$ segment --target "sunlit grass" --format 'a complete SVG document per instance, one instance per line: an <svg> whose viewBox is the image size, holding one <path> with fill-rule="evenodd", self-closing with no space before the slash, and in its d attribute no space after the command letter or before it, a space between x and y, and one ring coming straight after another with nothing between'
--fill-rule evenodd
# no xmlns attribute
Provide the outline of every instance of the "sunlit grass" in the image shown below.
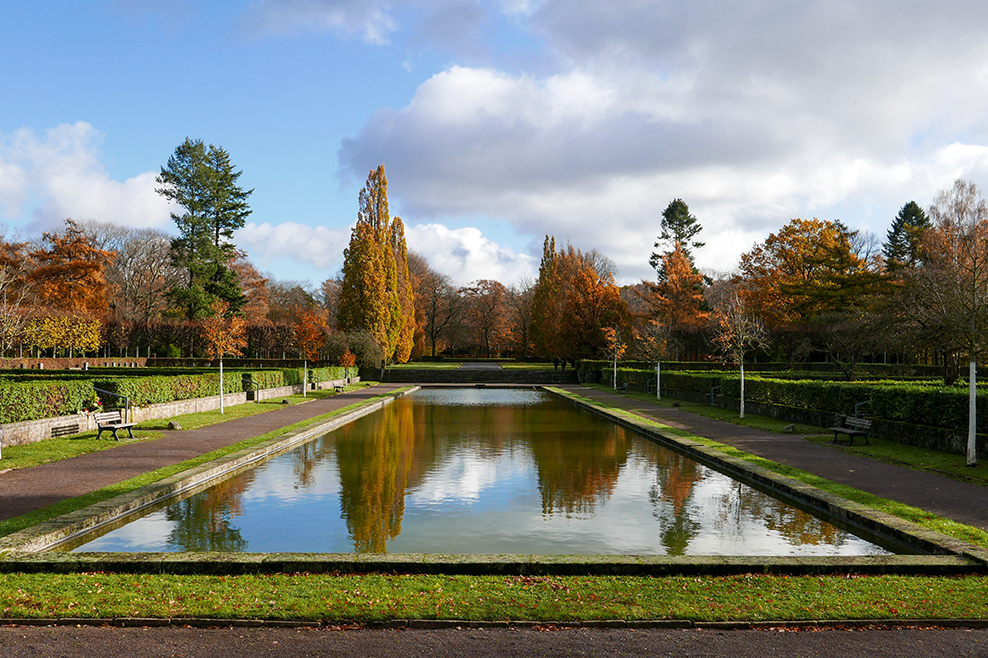
<svg viewBox="0 0 988 658"><path fill-rule="evenodd" d="M277 574L273 575L207 576L87 573L83 574L0 574L0 616L10 618L98 617L286 619L290 620L372 622L394 619L419 619L567 621L612 619L643 620L669 619L698 621L833 620L864 619L881 620L961 619L978 620L988 616L988 578L981 576L949 577L897 576L814 576L744 575L720 577L522 576L469 576L380 574L354 575Z"/></svg>
<svg viewBox="0 0 988 658"><path fill-rule="evenodd" d="M72 436L46 439L39 442L18 446L11 446L3 449L0 461L0 471L27 468L116 447L127 443L157 439L163 436L162 432L134 430L134 438L130 438L125 430L119 431L120 441L113 441L112 433L104 431L101 439L96 439L97 431L87 432Z"/></svg>

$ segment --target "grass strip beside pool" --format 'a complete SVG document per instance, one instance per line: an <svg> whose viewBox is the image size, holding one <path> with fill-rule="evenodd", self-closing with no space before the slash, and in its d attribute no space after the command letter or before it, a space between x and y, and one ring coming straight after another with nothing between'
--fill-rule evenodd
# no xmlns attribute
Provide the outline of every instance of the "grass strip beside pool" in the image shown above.
<svg viewBox="0 0 988 658"><path fill-rule="evenodd" d="M366 623L402 619L442 619L488 621L663 620L719 621L876 620L981 620L988 617L988 580L985 576L941 577L907 576L782 576L670 577L573 576L567 577L407 575L379 574L341 576L301 574L234 576L187 576L89 573L85 574L0 574L0 618L184 618L325 621Z"/></svg>
<svg viewBox="0 0 988 658"><path fill-rule="evenodd" d="M186 461L158 469L75 498L68 499L33 512L0 522L0 538L23 530L62 515L67 514L130 492L173 476L184 471L273 439L283 434L303 429L384 399L411 388L404 387L390 393L379 395L303 421L225 447Z"/></svg>

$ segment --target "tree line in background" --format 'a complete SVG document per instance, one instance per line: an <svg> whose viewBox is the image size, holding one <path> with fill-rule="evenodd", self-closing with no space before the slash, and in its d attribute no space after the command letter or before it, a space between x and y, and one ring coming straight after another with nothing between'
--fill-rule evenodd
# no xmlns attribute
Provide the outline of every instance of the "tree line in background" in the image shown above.
<svg viewBox="0 0 988 658"><path fill-rule="evenodd" d="M788 361L829 360L841 367L849 380L864 358L943 364L948 383L958 378L962 356L974 361L985 350L988 321L988 209L975 185L960 180L925 212L914 201L903 206L882 243L835 220L793 219L743 255L736 273L714 277L697 270L694 258L702 226L682 199L671 201L662 214L650 263L657 273L653 280L618 288L614 263L596 250L582 251L546 235L537 280L521 280L510 286L486 278L462 287L432 268L422 256L407 251L402 219L389 216L385 167L371 171L359 197L358 215L340 274L315 287L303 282L277 281L260 273L231 240L251 212L236 169L225 149L186 138L160 170L157 192L174 203L177 238L155 229L135 229L97 222L67 220L62 228L30 243L7 236L0 243L0 348L6 356L94 354L148 356L200 356L217 353L217 317L239 333L228 353L258 358L355 359L359 365L374 366L425 357L460 356L585 359L628 354L647 361L757 358Z"/></svg>

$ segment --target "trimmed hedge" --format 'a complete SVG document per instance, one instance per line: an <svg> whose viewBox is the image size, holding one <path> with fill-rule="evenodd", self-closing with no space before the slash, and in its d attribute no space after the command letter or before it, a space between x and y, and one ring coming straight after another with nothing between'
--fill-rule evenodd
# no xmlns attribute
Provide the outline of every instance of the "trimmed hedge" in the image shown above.
<svg viewBox="0 0 988 658"><path fill-rule="evenodd" d="M87 408L95 400L95 393L92 381L55 381L7 382L0 382L0 423L12 423L74 414Z"/></svg>
<svg viewBox="0 0 988 658"><path fill-rule="evenodd" d="M107 409L122 406L123 401L110 395L96 393L98 388L130 398L132 405L141 406L217 395L219 390L219 374L217 369L189 373L188 369L177 374L140 375L132 369L119 376L109 376L104 372L83 373L72 371L55 379L49 377L19 381L15 378L0 377L0 423L12 423L74 414L90 407L98 394ZM273 370L226 370L224 374L224 392L228 394L245 391L243 379L248 378L263 389L302 384L303 368L290 368ZM346 379L347 367L309 368L308 373L310 382ZM357 368L350 368L350 376L357 376Z"/></svg>
<svg viewBox="0 0 988 658"><path fill-rule="evenodd" d="M868 416L917 425L940 427L965 432L968 422L968 391L966 386L944 387L938 384L886 380L862 382L846 382L819 380L787 380L745 374L745 400L751 402L759 402L847 415L853 414L857 403L871 401L865 411ZM720 394L737 400L740 396L740 377L738 372L689 372L675 371L662 374L662 388L709 394L713 386L721 386ZM619 383L645 384L646 380L654 382L655 373L651 370L618 369ZM979 388L977 399L978 432L988 433L988 390Z"/></svg>

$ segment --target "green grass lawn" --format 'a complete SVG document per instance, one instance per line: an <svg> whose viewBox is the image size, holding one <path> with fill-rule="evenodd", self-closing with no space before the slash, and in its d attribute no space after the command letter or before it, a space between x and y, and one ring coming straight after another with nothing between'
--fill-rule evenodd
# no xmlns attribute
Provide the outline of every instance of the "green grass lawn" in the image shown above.
<svg viewBox="0 0 988 658"><path fill-rule="evenodd" d="M80 434L67 437L52 438L35 443L19 446L12 446L3 449L0 461L0 472L30 467L74 457L115 447L125 443L150 440L160 438L164 435L159 431L143 431L135 428L133 439L128 437L126 431L119 431L120 441L114 441L110 432L104 432L103 437L97 440L95 431Z"/></svg>
<svg viewBox="0 0 988 658"><path fill-rule="evenodd" d="M408 575L391 574L349 575L296 574L223 576L195 576L89 573L81 574L0 574L0 618L112 617L322 620L360 622L403 619L510 620L559 621L613 619L671 619L700 621L831 620L864 619L884 620L959 619L979 620L988 617L988 579L984 576L948 577L896 576L816 576L638 577L586 576L560 577Z"/></svg>
<svg viewBox="0 0 988 658"><path fill-rule="evenodd" d="M738 412L717 407L702 403L677 400L667 396L657 400L655 393L648 393L633 391L623 392L615 391L612 386L603 384L583 384L589 387L598 390L622 395L630 398L652 403L661 408L670 408L675 407L695 414L744 426L762 430L781 433L786 426L793 425L794 429L791 433L803 435L828 435L827 429L798 423L794 424L787 421L747 414L745 418L741 419Z"/></svg>
<svg viewBox="0 0 988 658"><path fill-rule="evenodd" d="M425 369L429 370L436 369L457 369L462 363L458 361L443 361L439 362L410 362L391 365L388 369L399 369L403 370L407 369L414 370Z"/></svg>

